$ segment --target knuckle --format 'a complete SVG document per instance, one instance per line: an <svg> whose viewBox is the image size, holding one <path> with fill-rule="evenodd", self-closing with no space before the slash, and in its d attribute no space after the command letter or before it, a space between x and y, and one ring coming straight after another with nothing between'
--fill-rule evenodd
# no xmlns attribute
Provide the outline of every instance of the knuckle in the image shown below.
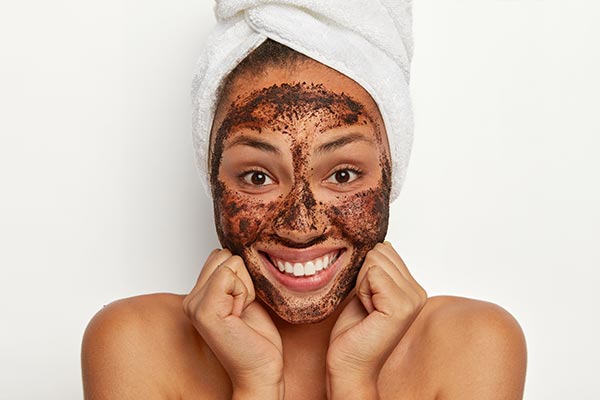
<svg viewBox="0 0 600 400"><path fill-rule="evenodd" d="M422 310L426 303L426 299L420 298L416 301L415 306L415 313L421 312L419 311Z"/></svg>
<svg viewBox="0 0 600 400"><path fill-rule="evenodd" d="M428 295L425 289L420 285L416 282L414 282L413 287L414 292L416 293L417 297L421 302L425 301L428 297Z"/></svg>
<svg viewBox="0 0 600 400"><path fill-rule="evenodd" d="M244 263L242 258L238 255L233 255L230 259L231 264L234 265L243 265Z"/></svg>
<svg viewBox="0 0 600 400"><path fill-rule="evenodd" d="M236 285L238 285L244 294L247 295L249 292L247 287L241 279L237 276L235 276Z"/></svg>
<svg viewBox="0 0 600 400"><path fill-rule="evenodd" d="M383 243L380 242L378 243L374 246L374 249L379 250L381 250L385 248L387 246Z"/></svg>
<svg viewBox="0 0 600 400"><path fill-rule="evenodd" d="M211 257L219 253L221 251L217 248L213 249L209 254L209 257Z"/></svg>
<svg viewBox="0 0 600 400"><path fill-rule="evenodd" d="M367 267L376 263L376 256L372 249L367 254L363 263L363 265L367 266Z"/></svg>
<svg viewBox="0 0 600 400"><path fill-rule="evenodd" d="M213 275L217 275L218 278L226 277L231 274L234 274L234 272L230 266L228 264L230 263L224 263L217 267L217 268L213 274Z"/></svg>
<svg viewBox="0 0 600 400"><path fill-rule="evenodd" d="M372 275L372 276L380 273L383 271L382 267L378 264L374 264L370 266L369 267L367 273Z"/></svg>

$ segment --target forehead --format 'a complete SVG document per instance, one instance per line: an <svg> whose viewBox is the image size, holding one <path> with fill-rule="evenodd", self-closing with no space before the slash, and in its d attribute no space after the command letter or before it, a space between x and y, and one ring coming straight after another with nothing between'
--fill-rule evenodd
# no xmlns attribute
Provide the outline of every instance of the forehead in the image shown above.
<svg viewBox="0 0 600 400"><path fill-rule="evenodd" d="M316 125L314 131L319 132L340 126L368 122L377 131L385 132L382 119L376 104L368 93L358 84L346 76L314 60L309 60L291 67L269 67L254 75L245 74L237 77L232 82L227 96L223 98L217 108L213 125L212 137L225 135L236 128L255 128L267 127L282 131L297 121Z"/></svg>

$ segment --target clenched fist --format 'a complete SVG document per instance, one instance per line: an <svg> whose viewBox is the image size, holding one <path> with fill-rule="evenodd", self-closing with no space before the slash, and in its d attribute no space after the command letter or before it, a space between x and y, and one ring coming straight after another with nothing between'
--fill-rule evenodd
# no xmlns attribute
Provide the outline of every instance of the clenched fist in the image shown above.
<svg viewBox="0 0 600 400"><path fill-rule="evenodd" d="M378 398L376 383L380 372L386 360L396 347L423 307L427 299L427 293L413 278L399 255L389 243L378 243L367 255L359 272L355 289L355 294L342 311L331 333L327 356L328 390L330 399L340 397L347 398L346 393L354 388L361 388L369 398Z"/></svg>
<svg viewBox="0 0 600 400"><path fill-rule="evenodd" d="M256 302L254 286L243 261L239 256L234 256L228 249L220 250L216 249L209 256L206 261L195 286L183 302L184 311L196 329L219 360L229 375L233 386L233 399L259 398L264 399L282 399L284 391L283 384L283 354L281 337L269 315L260 304Z"/></svg>

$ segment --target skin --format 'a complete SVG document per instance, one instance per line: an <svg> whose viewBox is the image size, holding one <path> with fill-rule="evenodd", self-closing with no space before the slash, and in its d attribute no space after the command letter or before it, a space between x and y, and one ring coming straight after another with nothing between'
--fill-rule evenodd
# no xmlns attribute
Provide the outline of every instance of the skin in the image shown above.
<svg viewBox="0 0 600 400"><path fill-rule="evenodd" d="M244 102L274 87L294 86L306 82L307 91L319 85L342 98L342 93L363 106L361 114L334 129L347 130L347 123L365 127L363 133L373 139L376 157L364 156L364 151L343 150L354 159L370 159L378 172L356 182L352 189L340 194L338 185L327 185L328 169L320 170L311 150L332 133L331 129L317 135L318 128L337 123L323 111L315 110L319 118L308 117L295 119L294 136L277 129L277 121L257 133L245 126L246 132L277 146L282 154L270 172L276 185L235 195L231 171L239 169L226 163L252 153L247 148L235 157L227 155L227 143L243 132L223 129L221 157L213 157L213 181L218 222L219 238L230 250L214 250L208 258L193 289L188 295L156 294L120 300L100 310L87 327L82 346L83 385L86 399L205 399L257 398L316 399L333 398L428 399L522 399L526 362L526 345L519 325L507 311L491 303L451 296L427 297L409 273L404 262L390 243L364 244L356 231L356 220L368 226L382 221L382 226L371 226L375 235L385 235L386 210L378 213L371 206L358 211L352 208L352 192L365 193L368 205L388 195L385 166L389 155L375 104L358 84L319 63L312 62L297 69L273 69L235 82L229 98L224 100L215 117L213 142L218 156L218 133L231 111L244 109ZM256 252L269 246L312 243L319 245L328 240L346 247L348 256L334 279L335 285L296 300L256 261ZM335 220L333 208L347 207L348 214ZM338 118L348 112L341 104L332 108ZM271 300L279 296L291 300L288 306ZM263 105L257 113L264 117L270 113ZM348 292L344 287L347 280L353 281ZM335 229L322 231L334 221ZM314 200L304 198L308 192Z"/></svg>

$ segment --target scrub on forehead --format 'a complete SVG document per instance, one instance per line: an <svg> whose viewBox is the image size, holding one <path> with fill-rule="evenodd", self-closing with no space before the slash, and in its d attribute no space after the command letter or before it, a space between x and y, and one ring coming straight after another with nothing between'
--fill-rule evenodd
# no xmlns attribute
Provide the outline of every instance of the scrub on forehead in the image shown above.
<svg viewBox="0 0 600 400"><path fill-rule="evenodd" d="M387 230L390 186L390 166L381 125L366 111L365 106L345 93L334 92L321 84L298 82L290 84L283 83L257 89L231 103L222 122L214 134L211 162L211 183L213 194L216 228L221 244L243 258L254 283L258 297L284 320L293 323L317 322L329 316L351 291L365 255L377 243L383 241ZM224 154L228 154L227 146L249 130L261 138L279 143L284 139L291 159L289 167L291 176L289 190L267 200L260 196L246 193L237 189L235 179L228 178L222 170ZM313 160L315 156L313 142L326 138L330 131L345 127L362 127L362 132L370 132L368 154L376 167L369 170L372 185L358 185L356 190L324 196L324 190L314 190L319 181L315 181ZM269 274L260 253L273 248L306 248L333 245L347 249L339 261L343 261L330 284L315 293L296 293L285 288ZM335 178L347 179L347 174L342 173ZM253 176L263 180L254 181L260 183L266 178L259 175ZM346 139L351 141L354 136L350 135Z"/></svg>

